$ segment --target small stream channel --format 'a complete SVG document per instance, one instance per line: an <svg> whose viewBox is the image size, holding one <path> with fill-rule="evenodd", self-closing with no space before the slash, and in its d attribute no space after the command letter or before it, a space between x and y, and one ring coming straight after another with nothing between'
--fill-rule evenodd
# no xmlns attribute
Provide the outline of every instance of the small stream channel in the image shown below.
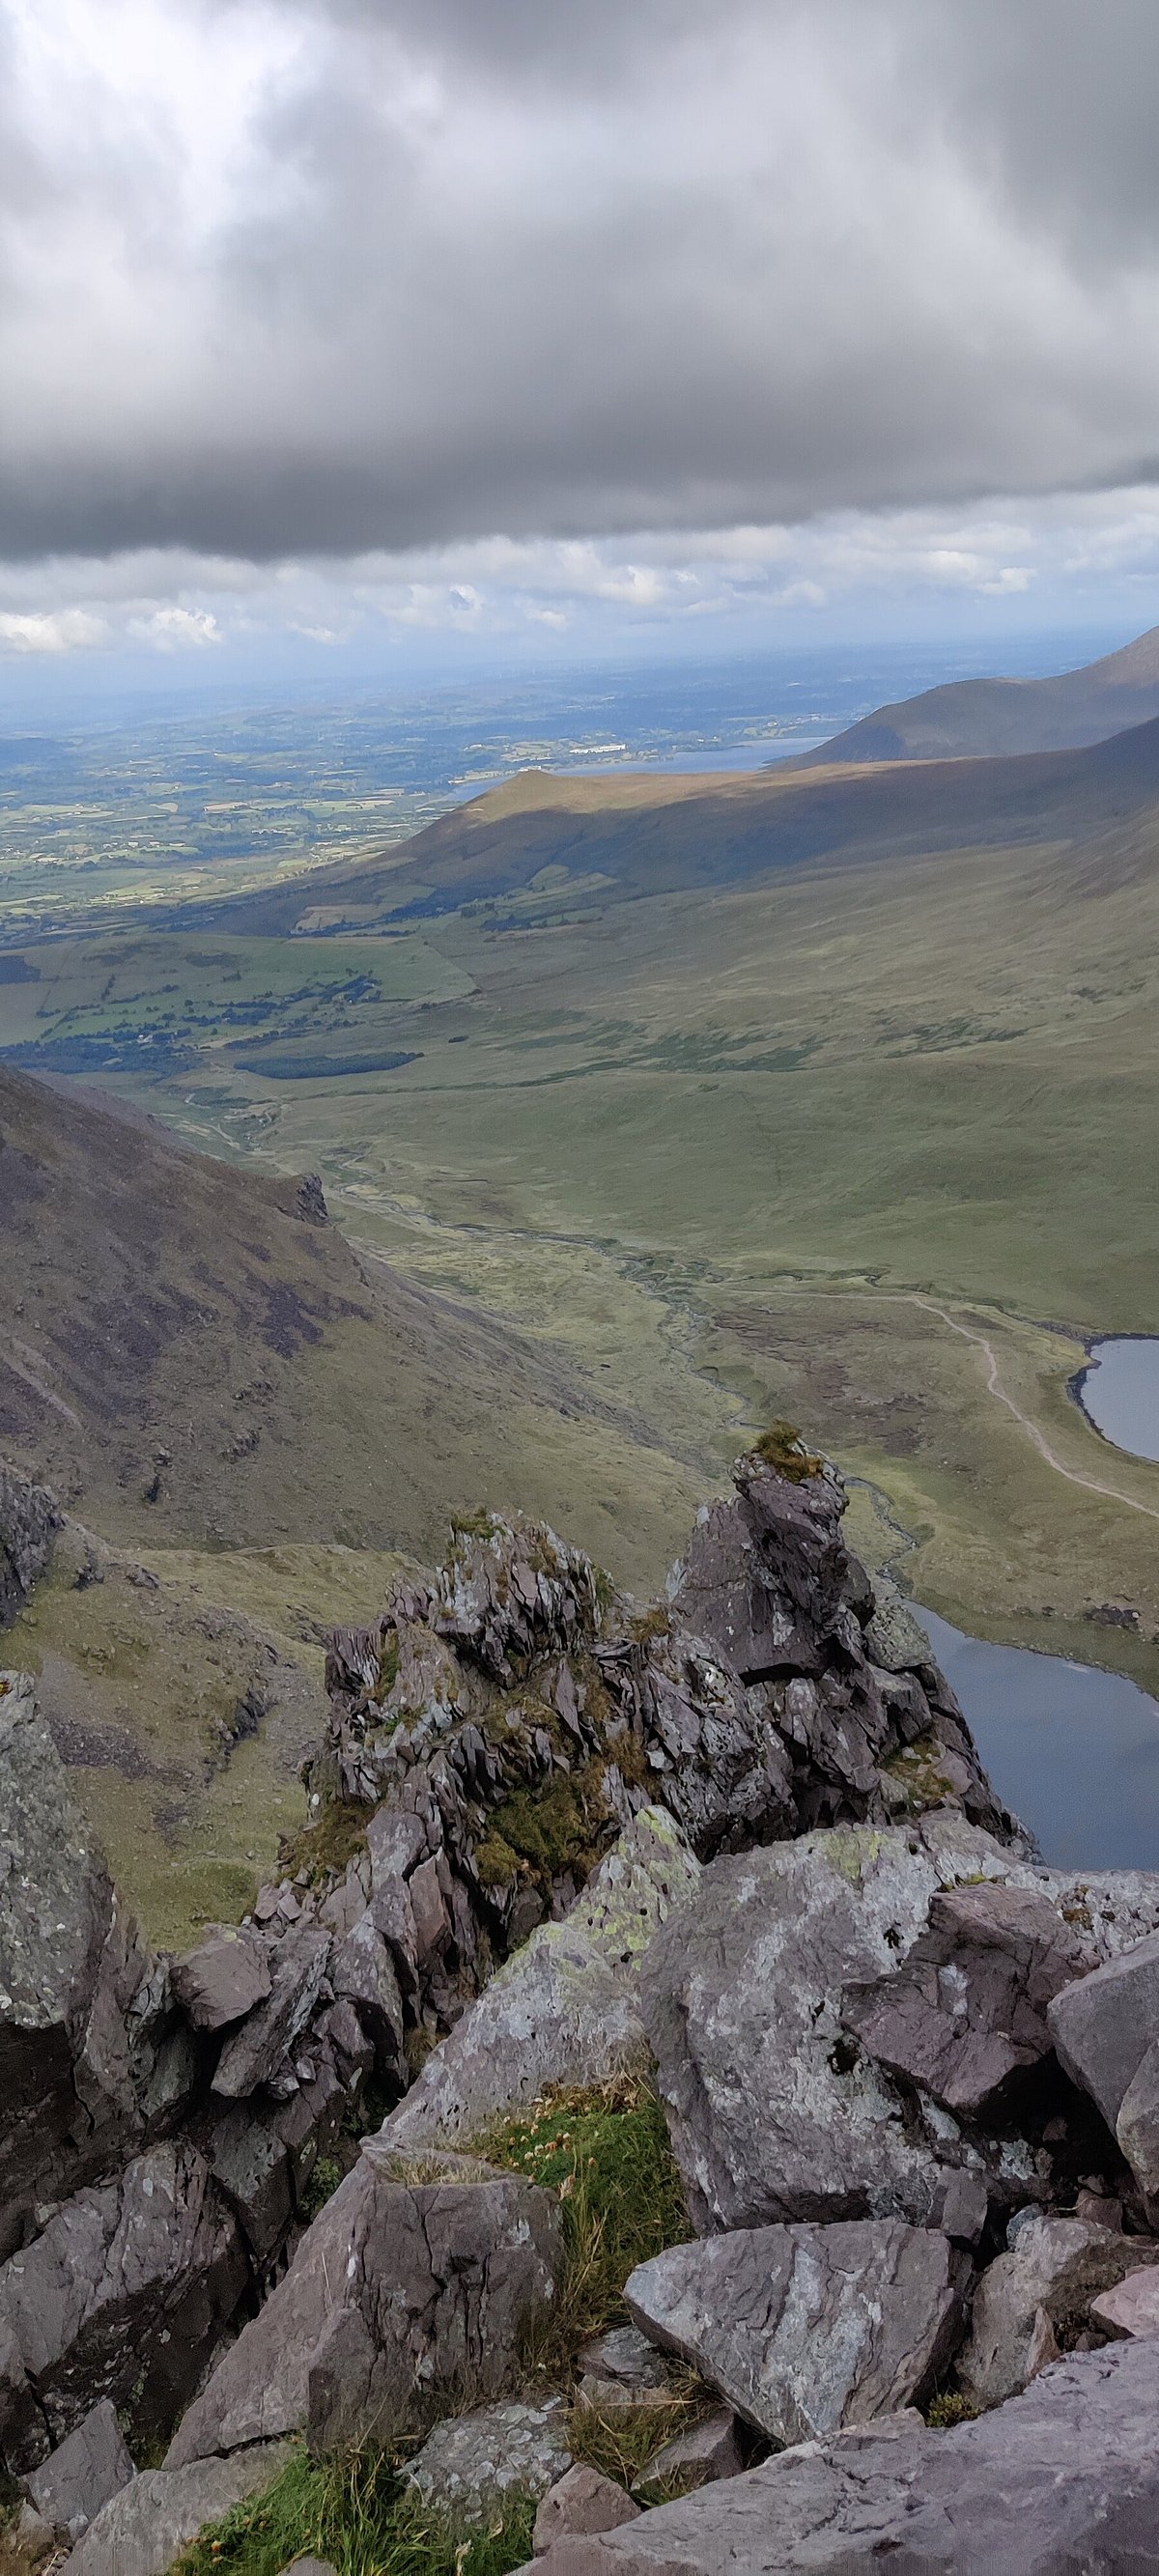
<svg viewBox="0 0 1159 2576"><path fill-rule="evenodd" d="M1159 1869L1159 1705L1129 1679L1033 1651L992 1645L964 1635L932 1611L913 1603L937 1659L961 1702L984 1764L1000 1796L1038 1839L1046 1862L1065 1867Z"/></svg>

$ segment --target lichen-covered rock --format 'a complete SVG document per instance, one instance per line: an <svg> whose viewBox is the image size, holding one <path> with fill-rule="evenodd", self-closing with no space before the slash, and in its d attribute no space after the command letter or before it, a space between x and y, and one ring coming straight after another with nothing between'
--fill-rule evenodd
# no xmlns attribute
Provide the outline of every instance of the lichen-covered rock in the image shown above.
<svg viewBox="0 0 1159 2576"><path fill-rule="evenodd" d="M843 1998L850 1985L880 1981L901 1969L940 1891L980 1879L1039 1892L1078 1936L1084 1966L1148 1929L1159 1911L1159 1876L1123 1873L1077 1878L1036 1865L967 1824L959 1813L938 1810L901 1829L840 1828L708 1866L694 1910L656 1935L642 1980L644 2019L694 2222L703 2231L781 2222L900 2216L918 2225L950 2223L946 2195L970 2175L983 2179L991 2202L1003 2208L1050 2196L1050 2164L1008 2125L995 2138L967 2127L912 2084L901 2088L842 2024Z"/></svg>
<svg viewBox="0 0 1159 2576"><path fill-rule="evenodd" d="M51 2202L97 2171L119 2149L127 2153L142 2133L127 2017L148 1965L74 1801L28 1676L0 1673L0 2086L5 2110L0 2129L0 2256L19 2244L34 2202Z"/></svg>
<svg viewBox="0 0 1159 2576"><path fill-rule="evenodd" d="M465 2530L494 2522L514 2496L542 2499L571 2469L563 2401L557 2397L539 2406L513 2400L454 2415L437 2425L404 2471L407 2484L458 2529Z"/></svg>
<svg viewBox="0 0 1159 2576"><path fill-rule="evenodd" d="M1138 2267L1146 2251L1145 2241L1065 2216L1041 2215L1020 2223L1013 2244L982 2273L975 2292L970 2332L958 2360L958 2375L964 2388L984 2407L996 2406L1023 2389L1046 2362L1056 2359L1065 2342L1087 2323L1092 2300ZM1159 2244L1150 2251L1159 2263Z"/></svg>
<svg viewBox="0 0 1159 2576"><path fill-rule="evenodd" d="M598 2538L558 2542L535 2565L535 2576L799 2576L802 2570L850 2576L880 2564L903 2576L1122 2576L1152 2567L1159 2505L1159 2454L1154 2431L1159 2405L1159 2340L1146 2340L1074 2357L1043 2372L1026 2394L1000 2409L947 2431L929 2431L914 2414L792 2448L758 2467Z"/></svg>
<svg viewBox="0 0 1159 2576"><path fill-rule="evenodd" d="M17 1616L47 1566L55 1531L61 1526L61 1514L54 1496L45 1488L0 1463L0 1629Z"/></svg>
<svg viewBox="0 0 1159 2576"><path fill-rule="evenodd" d="M827 2227L794 2226L751 2229L671 2248L633 2271L624 2294L629 2314L657 2343L689 2364L759 2430L783 2446L895 2412L923 2397L950 2356L960 2324L963 2265L941 2234L884 2219Z"/></svg>
<svg viewBox="0 0 1159 2576"><path fill-rule="evenodd" d="M890 2073L903 2076L958 2115L993 2110L1015 2082L1048 2057L1053 2046L1045 2009L1066 1984L1083 1973L1085 1962L1077 1937L1043 1893L995 1884L957 1888L932 1896L927 1929L914 1942L903 1965L881 1979L845 1989L843 2023Z"/></svg>
<svg viewBox="0 0 1159 2576"><path fill-rule="evenodd" d="M700 1869L673 1819L661 1808L646 1808L636 1817L563 1923L540 1926L486 1988L478 2001L426 2062L415 2084L383 2127L383 2142L407 2151L437 2140L461 2142L480 2133L499 2113L537 2099L554 2084L591 2085L642 2059L646 2049L638 1996L642 1958L658 1925L691 1901L699 1883Z"/></svg>
<svg viewBox="0 0 1159 2576"><path fill-rule="evenodd" d="M62 2206L34 2242L0 2268L0 2352L10 2355L8 2372L0 2374L0 2446L16 2468L32 2468L105 2397L131 2409L144 2432L165 2428L195 2384L245 2289L247 2273L235 2221L214 2190L205 2160L185 2141L155 2147L132 2162L116 2182L84 2190Z"/></svg>
<svg viewBox="0 0 1159 2576"><path fill-rule="evenodd" d="M304 2429L317 2449L417 2428L432 2393L442 2385L486 2399L508 2393L517 2374L524 2336L550 2308L563 2253L555 2198L521 2179L458 2162L447 2181L406 2180L406 2167L375 2140L309 2228L285 2276L224 2357L186 2415L167 2458L170 2466Z"/></svg>

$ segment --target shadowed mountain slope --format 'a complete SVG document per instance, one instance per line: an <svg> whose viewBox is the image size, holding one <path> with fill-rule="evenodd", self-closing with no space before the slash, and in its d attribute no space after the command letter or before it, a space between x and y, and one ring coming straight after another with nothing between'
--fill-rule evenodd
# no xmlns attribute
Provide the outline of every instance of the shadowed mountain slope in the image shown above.
<svg viewBox="0 0 1159 2576"><path fill-rule="evenodd" d="M512 1507L521 1496L639 1575L665 1563L680 1521L705 1479L676 1463L645 1423L607 1404L561 1366L368 1258L365 1266L324 1216L317 1186L263 1176L183 1150L158 1125L122 1117L0 1067L0 1453L51 1482L67 1505L107 1536L160 1546L334 1541L367 1548L424 1547L455 1508Z"/></svg>
<svg viewBox="0 0 1159 2576"><path fill-rule="evenodd" d="M1042 679L982 678L942 685L876 709L826 743L792 761L793 769L813 769L839 762L856 763L1015 755L1091 744L1159 716L1159 628L1154 628L1118 651L1071 672Z"/></svg>
<svg viewBox="0 0 1159 2576"><path fill-rule="evenodd" d="M211 918L222 928L268 934L314 925L323 913L330 927L430 917L541 886L553 903L597 901L751 882L781 870L824 862L957 850L1079 843L1159 813L1159 724L1157 719L1084 749L987 760L959 760L726 776L566 778L533 771L442 817L398 851L218 907Z"/></svg>

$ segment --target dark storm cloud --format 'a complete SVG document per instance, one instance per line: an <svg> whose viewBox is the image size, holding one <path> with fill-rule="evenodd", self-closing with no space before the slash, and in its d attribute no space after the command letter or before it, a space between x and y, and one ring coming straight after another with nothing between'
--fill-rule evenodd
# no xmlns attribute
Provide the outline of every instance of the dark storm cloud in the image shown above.
<svg viewBox="0 0 1159 2576"><path fill-rule="evenodd" d="M237 0L134 0L153 25L154 110L140 93L139 50L106 68L107 0L41 0L41 11L94 25L91 117L38 91L28 70L28 0L0 0L0 52L19 22L23 52L2 88L10 123L26 103L19 227L1 180L5 275L0 285L0 548L11 558L171 543L259 558L436 544L493 533L571 535L699 527L1148 477L1159 441L1159 184L1150 128L1159 62L1159 15L1148 0L919 0L715 0L582 0L286 0L264 13Z"/></svg>

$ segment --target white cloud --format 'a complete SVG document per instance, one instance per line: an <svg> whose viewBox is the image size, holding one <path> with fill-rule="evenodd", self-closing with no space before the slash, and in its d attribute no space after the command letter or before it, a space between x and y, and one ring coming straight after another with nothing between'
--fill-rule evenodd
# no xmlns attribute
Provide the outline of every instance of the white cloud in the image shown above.
<svg viewBox="0 0 1159 2576"><path fill-rule="evenodd" d="M29 613L0 613L0 650L23 655L62 655L101 646L107 639L108 629L104 620L76 607L53 612Z"/></svg>

